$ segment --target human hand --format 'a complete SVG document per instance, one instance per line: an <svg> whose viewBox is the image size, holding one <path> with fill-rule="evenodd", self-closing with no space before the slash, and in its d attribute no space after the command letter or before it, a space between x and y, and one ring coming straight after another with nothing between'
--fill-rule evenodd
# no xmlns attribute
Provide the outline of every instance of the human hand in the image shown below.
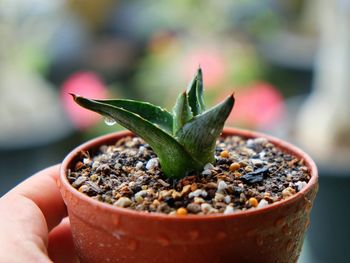
<svg viewBox="0 0 350 263"><path fill-rule="evenodd" d="M74 249L68 218L66 218L67 213L66 208L56 183L59 173L59 164L39 172L14 188L0 199L0 262L13 263L19 262L34 263L46 263L50 262L61 263L65 263L78 262Z"/></svg>

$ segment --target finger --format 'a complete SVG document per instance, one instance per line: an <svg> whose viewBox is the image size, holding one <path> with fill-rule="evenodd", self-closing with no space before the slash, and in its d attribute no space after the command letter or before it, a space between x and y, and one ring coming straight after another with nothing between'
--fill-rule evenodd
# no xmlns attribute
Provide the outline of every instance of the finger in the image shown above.
<svg viewBox="0 0 350 263"><path fill-rule="evenodd" d="M71 232L70 225L68 218L65 219L49 233L49 239L48 252L49 256L53 262L58 263L74 263L79 262L75 254L73 241Z"/></svg>
<svg viewBox="0 0 350 263"><path fill-rule="evenodd" d="M17 195L11 195L6 198L0 198L0 205L0 262L26 262L30 263L38 262L42 263L46 262L50 262L47 256L47 227L45 219L42 212L34 202L25 197Z"/></svg>
<svg viewBox="0 0 350 263"><path fill-rule="evenodd" d="M59 167L55 166L42 171L23 182L0 199L0 258L0 262L51 262L47 256L48 230L57 225L66 214L66 209L56 184L56 180L59 175Z"/></svg>
<svg viewBox="0 0 350 263"><path fill-rule="evenodd" d="M62 219L66 216L66 209L65 205L63 201L56 182L59 176L59 165L56 165L39 172L28 179L6 194L3 198L7 198L10 196L21 196L26 198L34 202L38 206L45 218L47 225L49 231L55 226L60 223Z"/></svg>

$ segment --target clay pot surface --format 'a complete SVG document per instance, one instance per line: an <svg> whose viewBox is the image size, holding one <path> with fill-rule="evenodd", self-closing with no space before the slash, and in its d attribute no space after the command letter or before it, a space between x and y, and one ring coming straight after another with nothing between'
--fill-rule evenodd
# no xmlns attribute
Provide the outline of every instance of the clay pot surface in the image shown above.
<svg viewBox="0 0 350 263"><path fill-rule="evenodd" d="M299 149L279 139L259 133L230 128L225 128L222 136L238 135L247 138L264 137L283 150L303 160L311 172L311 179L303 189L288 199L278 202L262 208L238 212L228 215L219 214L215 215L207 215L169 216L164 214L139 212L114 206L97 201L81 193L72 187L67 179L67 171L74 165L81 151L89 151L93 153L103 144L113 144L119 139L132 133L127 131L106 135L90 141L76 148L64 159L58 184L64 200L67 206L76 250L81 262L86 263L119 262L177 262L211 262L270 262L296 262L300 253L303 242L305 232L309 225L309 218L312 205L318 189L318 173L314 162L309 156Z"/></svg>

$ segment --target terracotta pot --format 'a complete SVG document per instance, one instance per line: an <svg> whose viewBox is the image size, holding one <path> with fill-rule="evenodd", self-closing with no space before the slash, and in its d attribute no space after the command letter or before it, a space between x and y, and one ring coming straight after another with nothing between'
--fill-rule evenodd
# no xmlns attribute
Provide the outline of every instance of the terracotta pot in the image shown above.
<svg viewBox="0 0 350 263"><path fill-rule="evenodd" d="M73 150L65 159L62 164L59 185L63 198L67 206L74 240L77 253L82 262L177 262L231 262L279 262L296 262L302 246L305 232L308 227L310 211L318 188L318 176L315 164L310 157L299 149L287 143L275 138L261 134L242 130L226 128L222 136L237 135L248 138L265 137L285 151L304 160L312 175L311 180L302 190L290 198L259 209L252 209L228 215L180 216L171 216L153 213L146 213L120 208L94 200L76 190L71 186L66 178L68 169L72 168L81 151L95 152L102 144L113 144L119 139L132 133L127 131L103 136L88 142Z"/></svg>

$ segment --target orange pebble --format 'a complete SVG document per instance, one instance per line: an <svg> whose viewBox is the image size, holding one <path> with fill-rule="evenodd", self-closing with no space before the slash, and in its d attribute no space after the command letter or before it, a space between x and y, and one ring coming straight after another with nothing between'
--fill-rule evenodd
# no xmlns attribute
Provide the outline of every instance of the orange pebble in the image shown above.
<svg viewBox="0 0 350 263"><path fill-rule="evenodd" d="M229 170L233 172L239 169L240 168L240 164L238 163L232 163L229 168Z"/></svg>
<svg viewBox="0 0 350 263"><path fill-rule="evenodd" d="M248 200L249 204L253 207L257 207L258 206L258 202L256 198L253 197Z"/></svg>
<svg viewBox="0 0 350 263"><path fill-rule="evenodd" d="M76 171L80 170L83 166L84 168L84 164L83 163L79 161L79 162L76 163L75 168Z"/></svg>
<svg viewBox="0 0 350 263"><path fill-rule="evenodd" d="M222 158L229 158L230 157L230 153L226 150L225 150L221 152L220 155Z"/></svg>
<svg viewBox="0 0 350 263"><path fill-rule="evenodd" d="M187 215L188 212L186 208L180 207L182 208L177 209L176 214L179 215Z"/></svg>
<svg viewBox="0 0 350 263"><path fill-rule="evenodd" d="M196 190L197 188L197 184L196 183L192 183L190 188L192 192Z"/></svg>

